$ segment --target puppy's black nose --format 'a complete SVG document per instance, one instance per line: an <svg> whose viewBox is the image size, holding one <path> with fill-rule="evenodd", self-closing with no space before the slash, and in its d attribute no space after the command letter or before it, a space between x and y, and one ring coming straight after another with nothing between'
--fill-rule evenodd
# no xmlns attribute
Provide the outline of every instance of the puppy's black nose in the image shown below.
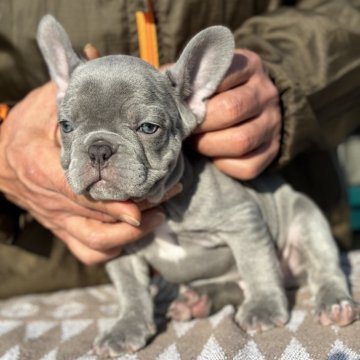
<svg viewBox="0 0 360 360"><path fill-rule="evenodd" d="M102 140L97 140L99 141L95 141L88 149L88 152L92 165L98 167L98 166L103 167L107 160L111 157L113 153L111 145L107 142Z"/></svg>

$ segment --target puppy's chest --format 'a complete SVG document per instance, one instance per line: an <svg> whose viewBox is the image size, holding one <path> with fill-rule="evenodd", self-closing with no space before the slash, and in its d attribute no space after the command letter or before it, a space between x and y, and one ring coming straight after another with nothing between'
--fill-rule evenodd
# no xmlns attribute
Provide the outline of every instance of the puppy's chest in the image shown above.
<svg viewBox="0 0 360 360"><path fill-rule="evenodd" d="M203 279L210 278L222 275L231 269L234 263L233 257L231 251L227 246L214 247L205 247L198 244L193 233L191 238L184 240L184 238L180 240L168 224L164 224L156 232L154 238L148 246L144 248L142 254L151 265L162 274L164 278L168 281L176 283L188 283L197 279Z"/></svg>
<svg viewBox="0 0 360 360"><path fill-rule="evenodd" d="M157 254L159 258L165 261L177 262L184 259L187 255L186 249L179 244L178 240L178 236L172 230L168 222L166 222L158 228L155 233L154 240L154 244L156 248Z"/></svg>
<svg viewBox="0 0 360 360"><path fill-rule="evenodd" d="M162 225L156 230L154 238L154 248L156 249L158 257L164 261L177 262L181 261L188 257L191 257L191 253L193 253L195 247L199 252L203 248L212 248L223 245L225 243L216 234L203 230L188 229L184 228L184 224L178 224L170 220Z"/></svg>

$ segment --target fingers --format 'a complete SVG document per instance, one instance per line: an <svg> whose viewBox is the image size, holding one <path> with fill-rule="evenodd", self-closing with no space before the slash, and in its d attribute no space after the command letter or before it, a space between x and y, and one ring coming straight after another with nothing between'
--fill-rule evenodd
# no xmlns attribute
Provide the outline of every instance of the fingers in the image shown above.
<svg viewBox="0 0 360 360"><path fill-rule="evenodd" d="M277 90L273 84L268 81L258 85L256 81L254 80L245 85L240 86L217 95L208 101L208 105L207 114L203 123L198 126L195 133L199 133L206 132L228 128L243 122L260 114L271 104L278 104L278 95Z"/></svg>
<svg viewBox="0 0 360 360"><path fill-rule="evenodd" d="M215 96L208 101L207 113L203 122L196 130L192 142L197 151L206 156L211 157L218 168L229 175L243 180L247 180L260 174L274 159L277 155L280 147L280 138L282 124L278 90L268 75L259 56L250 50L236 49L233 61L224 79L220 85Z"/></svg>
<svg viewBox="0 0 360 360"><path fill-rule="evenodd" d="M81 211L81 208L94 212L105 214L113 220L119 220L124 221L133 226L139 226L141 221L141 213L137 205L129 201L124 202L114 201L95 201L83 195L78 195L73 192L68 183L65 177L63 170L60 165L58 156L58 150L53 150L49 147L47 152L42 154L42 162L50 165L53 176L49 178L49 168L45 169L40 168L35 172L30 168L26 168L27 174L18 174L23 183L27 185L29 189L38 194L42 193L50 197L49 191L54 197L54 192L64 197L63 201L68 200L74 210L79 210L78 215L85 216L89 216L88 212Z"/></svg>
<svg viewBox="0 0 360 360"><path fill-rule="evenodd" d="M256 72L258 68L262 68L261 59L257 54L252 52L245 49L235 49L234 56L231 65L224 79L217 89L217 93L220 93L241 85L245 84L252 76Z"/></svg>
<svg viewBox="0 0 360 360"><path fill-rule="evenodd" d="M248 180L253 179L259 175L262 171L270 165L278 153L280 145L278 140L272 140L271 142L265 143L260 147L253 151L241 157L233 158L217 158L213 160L216 167L223 172L232 177L243 180Z"/></svg>
<svg viewBox="0 0 360 360"><path fill-rule="evenodd" d="M178 183L170 189L164 196L161 200L160 203L166 202L168 200L174 197L180 193L181 193L183 189L183 185L180 183Z"/></svg>
<svg viewBox="0 0 360 360"><path fill-rule="evenodd" d="M66 179L58 160L58 150L48 146L48 151L43 152L34 145L29 148L30 156L35 156L39 152L41 153L42 163L48 164L47 168L33 164L18 168L15 166L18 162L15 151L10 154L9 160L22 184L26 187L28 193L28 197L32 198L32 194L37 197L39 204L37 204L35 198L33 202L33 208L42 207L44 211L61 212L69 211L69 214L93 218L104 221L112 221L121 220L135 226L139 226L141 219L141 215L140 211L136 205L130 202L122 202L108 201L96 202L82 195L77 195L73 193ZM51 177L48 176L51 172Z"/></svg>
<svg viewBox="0 0 360 360"><path fill-rule="evenodd" d="M164 221L165 217L158 209L154 209L144 212L142 227L135 228L125 223L113 224L105 224L80 218L72 217L62 221L63 226L54 228L49 227L60 239L64 241L72 253L82 262L88 265L92 265L109 260L121 254L121 247L126 244L137 240L152 231ZM46 219L43 223L47 223Z"/></svg>
<svg viewBox="0 0 360 360"><path fill-rule="evenodd" d="M89 43L85 46L83 51L84 51L85 56L88 60L92 60L97 58L100 57L100 53L97 48L93 45Z"/></svg>
<svg viewBox="0 0 360 360"><path fill-rule="evenodd" d="M197 133L219 130L233 126L258 115L267 107L269 103L278 103L278 91L268 76L263 67L260 57L256 54L250 51L244 50L237 50L234 56L234 60L230 69L227 75L218 89L218 94L208 101L207 112L204 120L194 132Z"/></svg>
<svg viewBox="0 0 360 360"><path fill-rule="evenodd" d="M142 202L138 204L139 208L141 211L149 209L154 207L155 206L167 201L168 200L177 195L183 190L183 187L181 183L177 183L176 185L171 188L157 204L152 203L147 200L143 201Z"/></svg>
<svg viewBox="0 0 360 360"><path fill-rule="evenodd" d="M7 141L1 143L1 161L3 177L5 184L1 186L6 196L27 210L43 225L60 237L81 261L90 264L107 260L119 254L121 246L142 237L152 230L164 220L164 216L158 208L145 211L142 218L139 207L131 202L103 201L94 201L83 195L74 194L69 185L60 164L60 150L58 140L58 132L56 118L56 104L55 99L56 89L53 83L49 83L32 92L10 112L9 119L2 127L2 133ZM180 191L179 187L170 191L165 198L173 196Z"/></svg>
<svg viewBox="0 0 360 360"><path fill-rule="evenodd" d="M281 124L277 107L274 107L255 118L227 129L199 134L193 137L193 144L196 150L209 157L237 157L242 156L253 151L269 141L280 132Z"/></svg>
<svg viewBox="0 0 360 360"><path fill-rule="evenodd" d="M235 88L214 96L208 103L207 114L204 122L199 125L195 131L195 133L207 132L230 127L257 115L262 110L259 105L260 100L253 87L246 85Z"/></svg>
<svg viewBox="0 0 360 360"><path fill-rule="evenodd" d="M74 256L78 258L81 262L87 265L93 265L107 261L121 254L121 248L117 248L106 251L100 251L94 250L88 247L80 242L74 237L69 234L63 230L58 230L53 231L55 235L65 242L65 243Z"/></svg>
<svg viewBox="0 0 360 360"><path fill-rule="evenodd" d="M165 220L165 215L156 208L144 212L142 225L138 227L135 227L122 222L109 224L90 219L74 216L64 219L63 225L69 235L79 240L84 245L96 251L106 251L136 240L140 238L161 224Z"/></svg>
<svg viewBox="0 0 360 360"><path fill-rule="evenodd" d="M142 222L142 218L140 210L137 205L129 201L95 201L82 195L74 195L74 201L86 208L90 209L107 214L111 216L115 219L125 222L133 226L139 226Z"/></svg>
<svg viewBox="0 0 360 360"><path fill-rule="evenodd" d="M57 190L61 194L73 202L87 209L106 214L116 220L120 220L134 226L139 226L141 221L141 213L137 205L129 201L95 201L83 195L74 194L67 181L60 166L60 164L56 170L59 175L51 185L52 188ZM56 154L53 153L47 163L54 164L59 164L58 158L56 162Z"/></svg>

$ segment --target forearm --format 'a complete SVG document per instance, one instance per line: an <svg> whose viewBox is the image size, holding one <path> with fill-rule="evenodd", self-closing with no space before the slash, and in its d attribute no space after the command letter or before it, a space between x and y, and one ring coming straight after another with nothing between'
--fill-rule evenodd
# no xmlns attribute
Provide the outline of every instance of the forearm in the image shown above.
<svg viewBox="0 0 360 360"><path fill-rule="evenodd" d="M280 93L283 115L283 132L279 165L284 164L301 152L334 147L360 124L359 103L354 97L359 91L360 62L359 55L360 33L355 31L355 22L360 23L360 13L346 3L340 6L344 21L342 25L339 20L339 1L329 2L322 6L314 7L314 1L304 1L299 9L280 9L276 12L250 19L235 33L237 45L257 52L263 59Z"/></svg>

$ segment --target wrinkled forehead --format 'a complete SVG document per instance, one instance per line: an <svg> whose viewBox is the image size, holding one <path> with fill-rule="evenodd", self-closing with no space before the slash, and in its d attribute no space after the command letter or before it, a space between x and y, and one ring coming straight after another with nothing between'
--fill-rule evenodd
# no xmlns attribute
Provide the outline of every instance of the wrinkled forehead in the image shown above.
<svg viewBox="0 0 360 360"><path fill-rule="evenodd" d="M70 112L72 117L83 116L92 116L111 117L121 113L133 112L140 111L144 112L144 108L149 107L164 107L170 109L176 105L170 93L171 89L164 75L163 75L139 59L120 56L115 56L96 60L87 63L75 70L72 77L62 105L63 110L67 113Z"/></svg>

